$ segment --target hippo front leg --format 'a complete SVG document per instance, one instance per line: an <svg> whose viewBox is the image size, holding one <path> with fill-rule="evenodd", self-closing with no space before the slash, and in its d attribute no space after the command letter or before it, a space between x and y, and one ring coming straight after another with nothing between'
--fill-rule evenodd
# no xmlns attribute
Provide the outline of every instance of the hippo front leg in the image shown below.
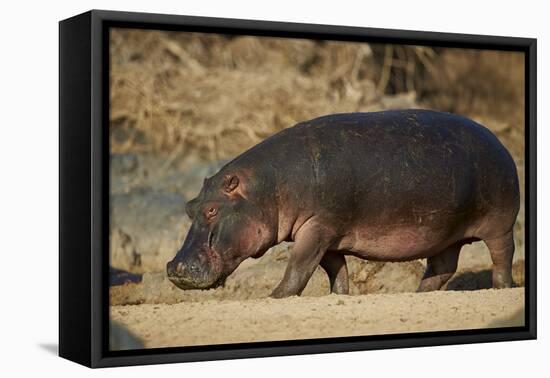
<svg viewBox="0 0 550 378"><path fill-rule="evenodd" d="M310 219L300 228L295 237L295 242L283 279L270 295L273 298L281 298L301 294L318 265L325 254L330 244L326 236L326 230L323 230Z"/></svg>

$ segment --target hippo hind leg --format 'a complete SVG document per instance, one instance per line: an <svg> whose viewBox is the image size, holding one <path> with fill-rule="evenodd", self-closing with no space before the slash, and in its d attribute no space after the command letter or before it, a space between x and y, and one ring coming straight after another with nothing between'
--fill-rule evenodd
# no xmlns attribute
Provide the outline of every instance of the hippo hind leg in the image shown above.
<svg viewBox="0 0 550 378"><path fill-rule="evenodd" d="M438 254L427 259L427 267L424 275L416 292L425 292L439 290L454 274L457 268L460 251L464 243L460 241L448 247Z"/></svg>
<svg viewBox="0 0 550 378"><path fill-rule="evenodd" d="M347 264L343 254L333 251L327 251L321 260L320 265L326 272L329 278L331 293L340 294L349 294L349 284Z"/></svg>
<svg viewBox="0 0 550 378"><path fill-rule="evenodd" d="M493 262L493 272L492 274L493 288L507 288L512 287L513 282L512 277L512 266L514 251L515 249L513 231L511 230L499 237L489 238L485 238L484 241L488 248Z"/></svg>

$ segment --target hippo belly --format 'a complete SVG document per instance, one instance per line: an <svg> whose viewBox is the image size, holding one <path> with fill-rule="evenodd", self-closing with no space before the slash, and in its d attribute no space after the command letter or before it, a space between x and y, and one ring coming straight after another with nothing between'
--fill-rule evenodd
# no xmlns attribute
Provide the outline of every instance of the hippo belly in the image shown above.
<svg viewBox="0 0 550 378"><path fill-rule="evenodd" d="M368 225L355 227L352 236L345 237L333 248L338 251L368 260L377 261L399 262L431 257L458 241L470 242L472 238L471 232L465 231L454 232L442 231L435 231L429 225L423 226L414 225L393 227L389 229L380 229Z"/></svg>

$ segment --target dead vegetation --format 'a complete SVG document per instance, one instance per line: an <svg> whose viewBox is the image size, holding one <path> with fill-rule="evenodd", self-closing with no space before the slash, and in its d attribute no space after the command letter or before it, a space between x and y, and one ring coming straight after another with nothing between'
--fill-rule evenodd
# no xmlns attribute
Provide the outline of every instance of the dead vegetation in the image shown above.
<svg viewBox="0 0 550 378"><path fill-rule="evenodd" d="M425 107L460 113L482 121L498 133L517 158L523 158L523 57L516 53L341 42L217 35L139 30L115 29L111 34L111 144L113 152L168 152L174 157L197 155L204 160L217 160L231 157L280 130L300 121L335 112L369 111L388 108Z"/></svg>
<svg viewBox="0 0 550 378"><path fill-rule="evenodd" d="M180 155L198 154L202 159L209 160L231 157L272 134L299 121L329 113L365 110L375 97L374 83L366 78L358 78L358 68L370 54L368 45L350 44L318 43L306 40L261 39L250 37L228 37L213 35L134 31L114 31L112 35L111 116L112 126L111 139L114 152L139 151L167 151Z"/></svg>

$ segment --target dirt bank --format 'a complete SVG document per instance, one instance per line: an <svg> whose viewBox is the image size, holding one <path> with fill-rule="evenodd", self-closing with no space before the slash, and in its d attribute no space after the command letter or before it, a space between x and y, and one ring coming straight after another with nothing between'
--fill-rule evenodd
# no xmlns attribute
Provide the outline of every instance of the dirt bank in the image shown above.
<svg viewBox="0 0 550 378"><path fill-rule="evenodd" d="M321 297L294 297L278 300L268 299L229 301L186 302L175 304L151 304L116 306L111 307L111 318L127 326L130 331L142 339L146 348L278 340L433 331L483 328L498 326L521 326L524 321L522 316L524 303L524 288L515 288L502 290L456 291L423 293L379 294L354 296L329 295Z"/></svg>

